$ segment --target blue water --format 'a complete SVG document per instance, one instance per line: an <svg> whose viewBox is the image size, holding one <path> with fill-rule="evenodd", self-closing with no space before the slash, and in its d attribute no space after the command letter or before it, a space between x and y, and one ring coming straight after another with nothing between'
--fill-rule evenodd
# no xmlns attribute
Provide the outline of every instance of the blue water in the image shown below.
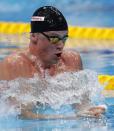
<svg viewBox="0 0 114 131"><path fill-rule="evenodd" d="M62 11L68 21L69 25L86 26L93 26L98 27L96 26L103 27L114 27L114 1L112 0L106 1L108 0L62 0L58 2L57 0L22 0L18 1L12 0L1 0L0 3L0 21L14 21L18 22L20 21L25 22L29 22L32 14L33 14L34 10L42 6L47 5L52 5L56 7L60 10ZM64 10L63 8L64 6Z"/></svg>
<svg viewBox="0 0 114 131"><path fill-rule="evenodd" d="M114 50L109 50L109 49L107 50L91 51L84 53L85 52L81 52L82 59L83 61L84 69L90 69L94 70L100 74L114 75L114 58L113 60L114 56Z"/></svg>

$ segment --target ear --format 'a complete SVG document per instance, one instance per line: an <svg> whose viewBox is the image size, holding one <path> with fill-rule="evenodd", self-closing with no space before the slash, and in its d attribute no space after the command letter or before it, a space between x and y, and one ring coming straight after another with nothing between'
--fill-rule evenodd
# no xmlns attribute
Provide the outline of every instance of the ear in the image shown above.
<svg viewBox="0 0 114 131"><path fill-rule="evenodd" d="M38 35L35 33L31 33L30 35L30 39L31 43L36 44L38 43Z"/></svg>

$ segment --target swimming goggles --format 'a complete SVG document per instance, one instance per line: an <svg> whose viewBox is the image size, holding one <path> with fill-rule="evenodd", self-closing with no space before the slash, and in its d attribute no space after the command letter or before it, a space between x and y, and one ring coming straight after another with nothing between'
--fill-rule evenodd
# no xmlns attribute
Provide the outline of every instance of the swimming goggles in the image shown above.
<svg viewBox="0 0 114 131"><path fill-rule="evenodd" d="M61 42L65 43L68 37L68 35L66 35L62 37L61 37L57 35L53 36L54 35L50 36L49 36L42 32L39 32L46 37L52 44L55 44L59 42L59 41L63 41Z"/></svg>

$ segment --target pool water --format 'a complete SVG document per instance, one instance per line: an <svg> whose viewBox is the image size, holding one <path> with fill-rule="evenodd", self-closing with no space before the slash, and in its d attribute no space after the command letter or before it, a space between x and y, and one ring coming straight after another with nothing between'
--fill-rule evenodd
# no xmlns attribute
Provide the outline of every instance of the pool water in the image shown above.
<svg viewBox="0 0 114 131"><path fill-rule="evenodd" d="M104 131L110 131L114 130L114 98L105 97L105 102L108 107L107 111L101 119L89 118L81 118L74 120L64 120L60 119L56 120L24 120L18 119L18 118L11 115L9 115L5 117L0 117L0 131L70 131L68 130L73 131L79 130L80 131L86 130L89 131L95 131L99 130ZM90 69L95 71L99 73L97 74L105 74L114 75L114 61L113 57L114 55L114 51L112 50L100 50L96 51L89 51L83 52L85 51L80 51L84 67L84 69ZM19 47L17 46L5 46L1 45L0 48L0 58L1 60L6 56L10 54L14 51L19 49Z"/></svg>
<svg viewBox="0 0 114 131"><path fill-rule="evenodd" d="M70 131L68 130L73 131L77 130L81 131L85 130L90 131L97 131L98 129L102 131L113 131L114 127L114 98L106 98L106 102L108 106L108 109L103 119L87 118L82 118L74 120L64 120L60 119L56 120L21 120L15 117L9 116L5 118L0 118L0 130L7 131Z"/></svg>
<svg viewBox="0 0 114 131"><path fill-rule="evenodd" d="M83 51L81 54L82 58L84 67L84 69L89 68L87 69L91 69L99 73L100 74L114 75L114 50L111 50L107 49L109 50L101 50L89 51L84 53Z"/></svg>

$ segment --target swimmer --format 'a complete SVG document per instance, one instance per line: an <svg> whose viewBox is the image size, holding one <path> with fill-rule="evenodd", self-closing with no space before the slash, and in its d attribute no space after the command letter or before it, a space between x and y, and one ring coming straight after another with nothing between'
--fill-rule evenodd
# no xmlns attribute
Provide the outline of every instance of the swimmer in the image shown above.
<svg viewBox="0 0 114 131"><path fill-rule="evenodd" d="M83 69L82 62L80 55L78 52L71 51L67 49L64 49L65 43L68 37L68 25L63 15L59 10L54 7L50 6L45 6L36 10L33 14L31 20L31 25L30 40L29 47L23 51L19 52L17 52L8 56L2 61L0 63L0 80L11 80L15 79L19 77L29 78L33 77L36 72L41 78L45 78L45 75L47 71L50 76L54 76L60 73L64 72L68 72L79 71ZM39 118L59 118L59 116L54 116L38 115L33 113L30 109L32 109L32 106L24 106L24 109L22 106L22 112L21 116L25 118L34 118L32 119ZM97 108L95 106L95 111L93 106L92 109L88 109L88 113L89 113L96 112ZM99 111L98 115L99 115L104 112L105 108L101 107L101 111ZM60 116L60 118L64 118L62 117ZM94 113L93 114L95 117Z"/></svg>
<svg viewBox="0 0 114 131"><path fill-rule="evenodd" d="M45 72L48 71L51 76L53 76L59 73L66 71L77 71L82 70L82 63L81 58L78 52L76 52L64 49L65 43L68 37L68 26L66 21L62 13L55 8L50 6L46 6L48 7L43 7L36 10L33 15L31 19L31 23L30 42L29 47L23 51L12 54L5 58L4 60L0 62L0 80L11 80L19 77L23 77L28 78L33 77L35 73L39 74L39 76L44 77L45 77Z"/></svg>

